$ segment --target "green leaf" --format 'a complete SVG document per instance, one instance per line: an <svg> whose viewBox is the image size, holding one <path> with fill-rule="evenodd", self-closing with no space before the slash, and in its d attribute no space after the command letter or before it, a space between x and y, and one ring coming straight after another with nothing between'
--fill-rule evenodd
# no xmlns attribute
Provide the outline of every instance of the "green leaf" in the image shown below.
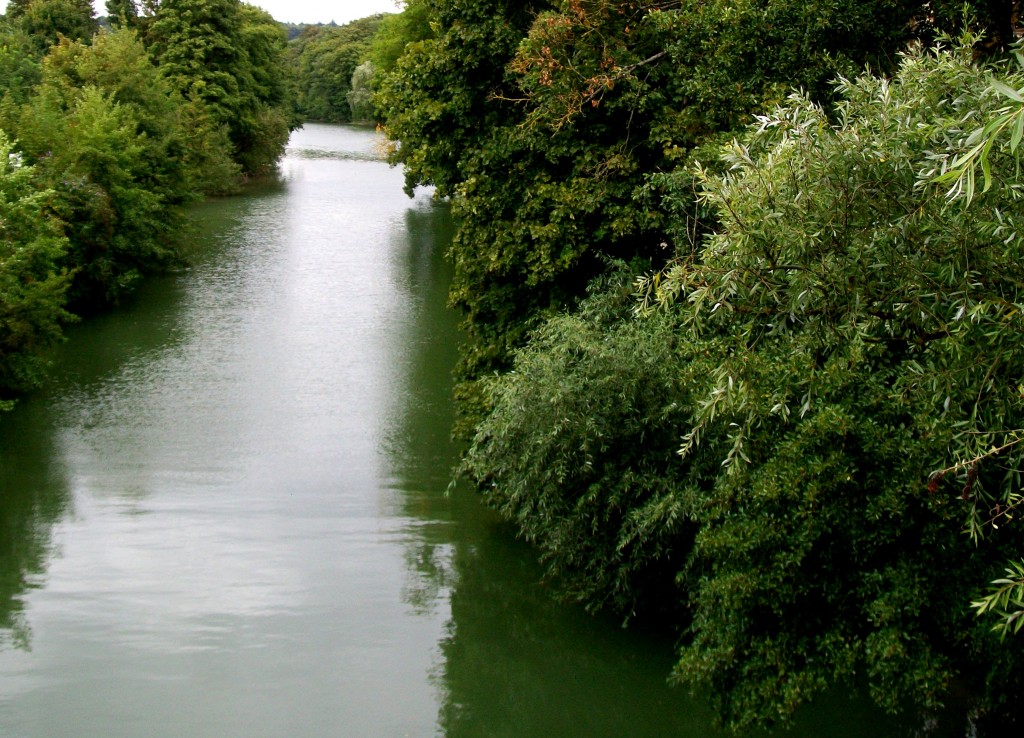
<svg viewBox="0 0 1024 738"><path fill-rule="evenodd" d="M1003 96L1020 103L1024 103L1024 97L1022 97L1022 90L1017 90L997 79L992 79L990 83L991 87L998 93Z"/></svg>
<svg viewBox="0 0 1024 738"><path fill-rule="evenodd" d="M1024 135L1024 108L1021 109L1014 114L1015 119L1010 142L1010 148L1011 152L1016 152L1018 146Z"/></svg>

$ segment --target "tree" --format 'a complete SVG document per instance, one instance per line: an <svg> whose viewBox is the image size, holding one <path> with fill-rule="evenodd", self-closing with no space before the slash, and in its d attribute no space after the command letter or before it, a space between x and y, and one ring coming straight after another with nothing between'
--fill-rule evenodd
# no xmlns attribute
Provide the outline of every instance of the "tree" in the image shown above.
<svg viewBox="0 0 1024 738"><path fill-rule="evenodd" d="M1020 649L1004 649L963 616L978 579L1024 543L1020 530L993 531L986 545L975 548L961 533L962 507L975 534L977 515L999 514L998 497L1019 491L1020 448L1011 443L1024 419L1020 393L1020 316L1013 306L1020 274L1019 202L1010 189L989 192L970 209L949 207L928 180L957 157L975 124L998 104L966 47L954 53L910 55L892 82L868 76L841 83L837 123L800 95L765 117L727 153L725 175L698 174L722 225L662 279L660 293L679 305L691 330L723 345L711 354L717 366L685 436L684 456L710 449L707 433L726 438L714 453L729 472L718 477L698 518L701 528L689 567L693 573L694 641L683 651L677 677L709 687L724 713L741 724L763 713L766 694L782 715L832 678L866 670L873 698L891 710L907 699L925 709L938 709L955 679L971 684L982 714L1013 724L1015 713L1006 707L1022 684L1012 675ZM992 166L1011 182L1017 166L1005 155Z"/></svg>
<svg viewBox="0 0 1024 738"><path fill-rule="evenodd" d="M668 228L654 176L696 155L702 146L714 146L762 106L780 101L789 89L800 86L825 103L832 97L831 79L839 72L853 73L869 63L887 68L896 50L912 37L921 6L911 2L771 3L697 2L664 3L593 0L522 4L487 1L456 3L437 0L424 4L436 36L407 46L394 71L382 84L377 100L389 135L398 142L390 160L405 167L407 188L433 184L440 196L451 197L458 226L451 253L455 268L451 301L463 312L469 337L460 370L464 397L479 399L471 380L507 368L510 355L540 318L581 298L590 279L604 271L607 258L661 263L670 252Z"/></svg>
<svg viewBox="0 0 1024 738"><path fill-rule="evenodd" d="M233 0L163 0L147 30L150 54L175 89L185 98L200 100L209 110L212 120L226 128L234 149L233 156L246 174L260 174L273 167L283 152L290 127L297 123L291 113L284 73L283 54L286 42L283 31L266 12Z"/></svg>
<svg viewBox="0 0 1024 738"><path fill-rule="evenodd" d="M240 168L229 159L233 149L221 124L211 120L206 106L196 98L185 100L153 64L134 31L126 29L99 33L87 43L63 37L41 57L23 29L3 24L0 66L4 86L0 117L0 391L0 403L5 409L16 395L37 385L43 377L48 350L61 338L61 326L74 318L69 309L81 312L116 302L133 289L143 275L177 263L183 208L204 193L224 191L234 185ZM268 81L264 89L269 97L274 93ZM7 136L18 136L17 149Z"/></svg>
<svg viewBox="0 0 1024 738"><path fill-rule="evenodd" d="M178 257L174 240L181 225L180 207L195 200L205 184L206 169L188 166L203 157L193 153L185 101L176 94L152 62L133 31L125 29L98 35L92 45L62 41L46 58L41 82L33 97L18 111L14 123L27 159L36 165L39 184L54 191L52 206L62 219L71 244L64 261L75 276L69 295L75 308L81 310L116 301L133 289L142 275L173 263Z"/></svg>
<svg viewBox="0 0 1024 738"><path fill-rule="evenodd" d="M530 249L528 224L509 223L509 218L527 198L544 209L551 200L534 175L533 163L545 160L545 147L533 146L518 126L523 118L512 98L518 97L514 81L505 69L528 30L537 10L549 7L547 2L523 3L483 0L468 3L428 0L424 3L433 36L407 45L393 72L382 81L376 103L390 138L401 143L392 149L388 160L404 167L407 193L419 185L435 187L437 196L451 198L459 225L450 254L456 269L451 300L465 310L465 325L477 339L464 356L465 375L503 364L513 321L551 303L537 281L527 282L522 272L522 251ZM464 410L477 396L473 387L459 389Z"/></svg>
<svg viewBox="0 0 1024 738"><path fill-rule="evenodd" d="M385 15L381 19L378 27L371 40L369 54L369 60L373 63L376 73L382 77L393 70L409 44L424 40L432 36L426 0L411 0L406 2L401 13Z"/></svg>
<svg viewBox="0 0 1024 738"><path fill-rule="evenodd" d="M686 381L680 378L679 355L688 340L673 317L664 311L644 320L630 319L635 300L629 272L621 264L617 272L592 284L592 292L577 311L547 320L515 355L514 371L490 377L484 384L492 411L484 418L459 470L478 485L485 501L515 523L519 533L538 548L551 580L564 596L593 610L607 608L624 617L649 619L656 613L672 622L682 616L683 594L674 579L691 546L694 532L686 507L673 498L673 490L685 487L693 471L678 463L678 428L685 423L693 400Z"/></svg>
<svg viewBox="0 0 1024 738"><path fill-rule="evenodd" d="M105 8L111 23L116 26L123 24L129 27L134 27L138 24L139 16L139 9L135 0L106 0Z"/></svg>
<svg viewBox="0 0 1024 738"><path fill-rule="evenodd" d="M246 101L237 125L237 138L232 127L232 138L239 150L238 159L244 171L251 173L266 173L273 169L283 154L291 130L299 126L300 120L294 108L285 58L286 38L280 26L267 11L242 3L241 8L241 34L240 43L249 67L246 71L252 83L248 90L243 90Z"/></svg>
<svg viewBox="0 0 1024 738"><path fill-rule="evenodd" d="M0 18L0 100L6 98L9 103L22 104L28 97L32 88L39 81L41 56L31 37L17 24L6 18Z"/></svg>
<svg viewBox="0 0 1024 738"><path fill-rule="evenodd" d="M356 122L373 122L374 112L371 84L374 73L372 62L365 62L354 69L351 80L351 88L348 94L348 101L352 120Z"/></svg>
<svg viewBox="0 0 1024 738"><path fill-rule="evenodd" d="M323 26L309 27L289 48L289 59L296 81L296 107L301 114L315 120L331 122L350 122L354 117L350 102L353 76L357 68L367 60L371 41L386 16L375 15L341 26Z"/></svg>
<svg viewBox="0 0 1024 738"><path fill-rule="evenodd" d="M965 140L966 151L955 158L944 172L934 179L935 183L953 183L946 196L953 201L960 200L970 207L976 192L976 170L980 165L984 179L982 194L988 193L994 183L993 160L997 155L997 146L1009 135L1007 146L1011 155L1020 156L1018 149L1024 130L1024 94L1006 81L994 78L990 83L990 91L1003 100L1004 104L992 113L985 125L975 129ZM1002 635L1019 633L1024 624L1024 562L1014 560L1005 571L1005 576L993 581L991 591L971 604L979 616L996 615L998 619L993 629ZM980 499L974 497L969 529L974 536L981 536L986 530L998 528L999 524L1011 522L1024 498L1018 483L1014 486L1005 486L998 496L986 495ZM972 488L980 464L1000 455L1024 442L1021 429L1008 432L1005 442L936 472L933 479L935 484L950 473L965 470ZM1014 55L1018 67L1024 67L1024 58L1018 50ZM1019 77L1008 81L1020 83Z"/></svg>
<svg viewBox="0 0 1024 738"><path fill-rule="evenodd" d="M41 53L58 42L60 37L82 41L89 40L98 28L92 5L89 0L30 0L11 17L17 18L23 29L32 37Z"/></svg>
<svg viewBox="0 0 1024 738"><path fill-rule="evenodd" d="M0 130L0 273L0 409L8 409L13 394L37 387L43 376L48 350L62 338L62 325L72 318L64 309L65 295L70 279L68 272L59 266L68 244L62 235L61 225L50 208L54 192L34 187L32 167L23 164L21 154L15 150L6 135Z"/></svg>

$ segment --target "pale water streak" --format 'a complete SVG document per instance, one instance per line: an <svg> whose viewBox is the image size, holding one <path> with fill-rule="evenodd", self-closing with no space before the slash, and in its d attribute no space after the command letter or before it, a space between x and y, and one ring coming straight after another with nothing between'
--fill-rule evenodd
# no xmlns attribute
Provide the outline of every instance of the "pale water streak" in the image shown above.
<svg viewBox="0 0 1024 738"><path fill-rule="evenodd" d="M70 355L69 379L47 408L55 426L53 465L61 468L74 511L52 532L60 553L49 561L44 587L28 595L31 652L7 652L0 661L3 735L106 735L420 735L437 715L435 688L426 677L435 668L446 611L417 612L402 599L407 567L401 541L409 522L393 513L395 492L382 483L381 444L406 362L405 347L394 341L412 312L394 266L408 251L407 214L435 209L426 196L411 202L401 196L401 174L372 159L372 137L361 131L313 127L299 135L282 166L283 185L202 208L198 218L216 242L195 250L198 263L189 273L147 289L135 307L76 332L66 352L101 352L109 367L80 377ZM352 152L351 158L302 156L305 149ZM137 336L119 323L145 323L142 345L131 343Z"/></svg>

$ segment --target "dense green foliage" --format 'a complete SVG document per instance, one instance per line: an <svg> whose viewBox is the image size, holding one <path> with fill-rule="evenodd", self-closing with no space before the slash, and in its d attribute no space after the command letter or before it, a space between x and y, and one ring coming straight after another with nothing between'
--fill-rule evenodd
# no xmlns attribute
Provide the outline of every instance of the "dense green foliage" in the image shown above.
<svg viewBox="0 0 1024 738"><path fill-rule="evenodd" d="M908 38L931 31L920 4L911 2L773 3L697 2L657 3L581 0L563 3L429 0L424 4L436 36L411 46L382 86L378 101L390 136L400 142L391 159L405 167L408 187L433 184L441 196L452 197L460 226L451 252L456 269L452 301L464 312L470 337L462 373L470 379L506 366L509 353L537 318L581 295L588 280L604 269L602 256L659 261L668 253L659 248L669 228L655 195L646 202L636 200L652 173L674 168L700 146L713 144L763 106L782 100L791 88L803 87L816 99L830 99L829 81L838 73L853 73L869 62L885 69Z"/></svg>
<svg viewBox="0 0 1024 738"><path fill-rule="evenodd" d="M451 253L456 270L451 299L465 310L466 324L473 336L463 360L474 371L500 366L509 345L521 339L532 317L575 286L551 284L577 257L578 246L589 233L600 236L591 216L599 201L601 186L587 192L588 180L573 175L559 151L563 145L584 155L601 141L568 135L555 139L548 133L522 127L519 106L513 99L521 95L505 65L513 59L537 12L549 7L549 3L483 2L458 4L437 0L424 0L434 35L409 45L393 71L382 83L377 100L390 137L399 141L390 160L404 164L407 192L419 185L432 185L439 196L452 197L454 214L459 223ZM591 168L609 166L598 157L580 163ZM465 407L473 394L462 391ZM560 238L571 233L577 238Z"/></svg>
<svg viewBox="0 0 1024 738"><path fill-rule="evenodd" d="M112 26L126 25L131 27L137 26L139 21L139 8L134 0L106 0L105 7L107 14L107 18Z"/></svg>
<svg viewBox="0 0 1024 738"><path fill-rule="evenodd" d="M297 110L304 117L318 121L370 123L377 120L378 115L373 96L382 79L392 72L409 44L432 36L425 0L409 0L401 13L375 15L340 26L333 24L289 28L288 61L295 80Z"/></svg>
<svg viewBox="0 0 1024 738"><path fill-rule="evenodd" d="M641 281L648 307L610 322L602 305L621 304L621 295L598 295L577 313L549 321L517 357L513 372L487 383L494 409L481 425L463 467L490 500L538 544L570 593L591 605L612 604L627 611L649 599L653 572L655 606L671 591L686 629L675 677L708 695L733 726L788 719L800 704L836 681L865 686L879 705L937 714L955 691L968 691L978 725L1005 730L1015 719L1022 645L1002 643L966 606L981 584L1024 548L1024 530L1004 524L1020 490L1022 407L1021 316L1017 295L1023 281L1016 162L999 151L988 161L995 185L968 206L948 202L930 181L958 153L974 128L1001 104L981 70L963 52L910 55L891 82L868 75L840 84L835 123L805 96L795 95L724 150L725 174L696 169L703 199L720 225L656 277ZM671 196L683 198L694 177L684 169L661 183ZM965 515L970 530L987 539L979 546L962 533Z"/></svg>
<svg viewBox="0 0 1024 738"><path fill-rule="evenodd" d="M33 169L22 164L20 156L12 151L10 141L0 131L0 405L4 405L11 393L33 387L40 379L47 351L61 336L61 325L70 317L63 309L63 296L69 281L67 272L58 266L67 246L59 223L49 209L53 191L41 191L33 187Z"/></svg>
<svg viewBox="0 0 1024 738"><path fill-rule="evenodd" d="M71 242L65 264L76 273L71 298L76 307L118 300L145 272L168 265L175 258L171 238L180 225L172 208L194 197L192 176L182 155L187 141L181 113L182 102L170 89L131 31L98 35L92 45L64 41L46 57L41 82L31 99L21 108L14 124L24 156L37 164L39 180L58 194L53 205Z"/></svg>
<svg viewBox="0 0 1024 738"><path fill-rule="evenodd" d="M409 189L424 184L451 199L458 226L450 255L456 268L452 295L468 330L459 400L475 426L461 472L536 546L565 594L589 606L671 618L682 634L676 679L699 688L732 726L787 721L801 704L836 682L864 689L884 708L966 721L994 736L1011 727L1020 690L1021 644L1004 642L972 610L1003 609L1002 627L1020 622L1020 572L1013 568L988 599L977 594L1024 550L1023 534L1010 522L1020 501L1023 437L1018 172L1015 155L984 144L1002 130L1015 148L1024 133L1024 113L1006 112L1007 100L1024 107L1024 80L1016 71L1002 88L971 57L998 53L1014 40L1015 3L969 3L967 18L988 35L955 52L899 54L911 41L959 27L964 7L954 3L632 2L585 0L535 3L423 1L432 35L409 45L379 89L377 101ZM618 276L604 279L610 265L644 275L638 304ZM969 151L983 152L987 188L967 186ZM960 180L953 203L933 181L948 170Z"/></svg>
<svg viewBox="0 0 1024 738"><path fill-rule="evenodd" d="M9 22L7 18L0 18L0 98L8 103L24 103L34 86L38 83L40 75L40 59L31 36L26 33L17 24Z"/></svg>
<svg viewBox="0 0 1024 738"><path fill-rule="evenodd" d="M408 44L424 40L432 35L425 0L407 0L401 13L386 15L382 18L371 41L369 59L380 78L392 72L398 61L405 52Z"/></svg>
<svg viewBox="0 0 1024 738"><path fill-rule="evenodd" d="M966 624L965 605L982 581L1024 548L1021 531L1011 526L977 548L961 531L966 508L968 528L980 536L986 520L1020 491L1021 452L1016 443L1022 426L1020 312L1015 303L1021 280L1020 206L1013 191L1016 163L1004 157L993 164L1007 180L968 208L949 204L927 182L998 101L964 53L909 57L891 84L870 76L842 85L837 125L801 97L760 121L745 143L728 152L729 175L702 178L705 195L720 216L720 231L667 274L659 289L678 303L689 331L726 341L688 428L683 454L699 453L706 434L718 428L724 439L715 454L727 471L716 481L690 566L702 572L693 589L694 641L683 653L678 675L710 685L727 713L745 721L761 713L764 694L784 708L829 679L866 668L873 697L890 709L906 703L934 709L947 698L954 676L970 684L992 668L997 680L971 688L1006 699L1020 683L1002 681L1019 666L1020 647L1000 646L983 623ZM782 672L791 677L783 694L765 689Z"/></svg>
<svg viewBox="0 0 1024 738"><path fill-rule="evenodd" d="M353 115L350 97L353 86L353 76L358 68L368 60L372 41L385 16L378 15L355 21L342 26L311 26L305 29L300 36L288 45L288 59L296 80L296 106L299 113L310 119L329 122L348 122L373 116L368 99L357 103L357 114Z"/></svg>
<svg viewBox="0 0 1024 738"><path fill-rule="evenodd" d="M266 11L232 0L163 0L146 32L151 54L164 75L185 98L202 101L215 124L226 127L233 149L233 157L247 174L264 174L273 167L282 154L291 128L298 124L291 107L284 62L286 38L283 30Z"/></svg>
<svg viewBox="0 0 1024 738"><path fill-rule="evenodd" d="M91 5L54 0L29 0L10 5L8 16L0 19L0 179L0 403L36 386L43 379L48 349L62 337L62 325L82 313L122 300L146 274L178 263L183 207L205 194L228 192L237 186L240 175L266 172L277 162L294 119L283 65L284 39L281 29L264 11L229 0L214 6L206 0L177 0L152 7L142 19L132 13L135 3L114 4L129 27L97 32Z"/></svg>
<svg viewBox="0 0 1024 738"><path fill-rule="evenodd" d="M97 29L97 25L91 2L87 0L28 0L25 2L9 4L8 14L28 36L39 52L44 52L62 37L73 40L88 40Z"/></svg>
<svg viewBox="0 0 1024 738"><path fill-rule="evenodd" d="M347 99L352 122L365 123L372 122L375 115L375 108L373 102L373 94L372 83L375 72L372 62L366 61L356 67L351 76L351 88L347 95Z"/></svg>
<svg viewBox="0 0 1024 738"><path fill-rule="evenodd" d="M491 378L486 385L497 408L481 426L463 467L483 488L488 501L516 523L524 536L539 547L550 570L573 598L592 607L610 606L628 617L662 607L675 608L680 595L673 583L677 563L692 543L693 526L671 495L684 484L689 472L677 462L678 429L687 419L692 396L680 375L678 357L685 339L674 318L664 311L642 321L630 320L635 295L627 275L619 274L608 283L597 281L594 294L575 313L550 320L534 335L529 348L518 355L513 372Z"/></svg>

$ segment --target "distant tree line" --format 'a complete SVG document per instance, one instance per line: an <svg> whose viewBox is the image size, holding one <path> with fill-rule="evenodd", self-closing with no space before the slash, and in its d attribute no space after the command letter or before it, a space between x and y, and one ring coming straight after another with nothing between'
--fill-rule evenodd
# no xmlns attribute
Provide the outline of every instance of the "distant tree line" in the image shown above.
<svg viewBox="0 0 1024 738"><path fill-rule="evenodd" d="M379 118L374 101L374 94L380 80L392 70L407 44L420 40L430 34L424 7L414 1L401 14L379 14L340 25L305 25L289 44L287 56L295 82L297 111L308 119L325 122L346 123L350 122L373 123Z"/></svg>
<svg viewBox="0 0 1024 738"><path fill-rule="evenodd" d="M330 28L337 27L337 23L333 21L326 23L301 23L281 22L286 34L287 40L291 41L297 38L303 33L310 29L317 28Z"/></svg>
<svg viewBox="0 0 1024 738"><path fill-rule="evenodd" d="M120 301L147 274L177 263L183 208L203 196L232 192L244 178L271 172L282 153L290 130L298 124L284 61L286 42L282 28L266 12L234 0L165 0L138 5L131 0L111 0L108 7L111 29L100 31L89 0L12 0L0 22L0 407L9 407L13 397L41 383L49 349L61 339L63 327L80 315Z"/></svg>
<svg viewBox="0 0 1024 738"><path fill-rule="evenodd" d="M661 620L679 632L678 660L671 679L699 689L733 729L788 723L801 705L834 684L865 691L883 709L917 715L921 726L999 736L1020 732L1024 675L1024 568L1024 531L1014 520L1024 497L1024 253L1019 146L1024 137L1024 76L1017 2L714 0L409 0L422 32L404 45L391 71L376 76L374 101L409 189L426 184L451 202L456 221L451 296L466 329L457 393L468 448L459 472L539 550L553 581L568 599L633 620Z"/></svg>

